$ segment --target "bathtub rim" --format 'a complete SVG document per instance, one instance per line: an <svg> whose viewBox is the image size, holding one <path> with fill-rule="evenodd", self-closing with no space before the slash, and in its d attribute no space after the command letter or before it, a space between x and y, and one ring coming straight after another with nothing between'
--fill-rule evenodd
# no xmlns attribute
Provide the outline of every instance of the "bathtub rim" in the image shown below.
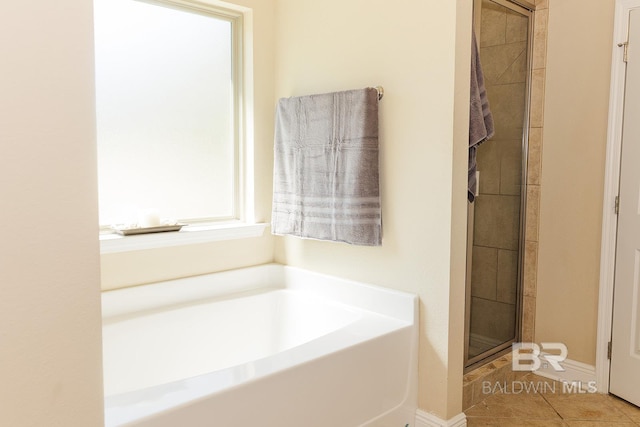
<svg viewBox="0 0 640 427"><path fill-rule="evenodd" d="M416 310L405 310L406 298L419 298L414 294L399 290L353 280L277 263L268 263L255 266L169 280L130 287L102 291L102 320L129 314L189 303L198 300L229 297L246 292L258 291L262 289L299 289L317 296L410 322L414 321ZM374 298L363 299L353 292L354 288L365 291ZM179 292L170 291L179 286ZM126 293L126 301L115 302L122 300Z"/></svg>

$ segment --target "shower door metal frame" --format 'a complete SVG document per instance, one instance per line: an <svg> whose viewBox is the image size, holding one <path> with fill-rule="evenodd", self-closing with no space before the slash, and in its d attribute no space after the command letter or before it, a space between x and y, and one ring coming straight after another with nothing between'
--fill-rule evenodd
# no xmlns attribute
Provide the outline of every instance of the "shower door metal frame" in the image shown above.
<svg viewBox="0 0 640 427"><path fill-rule="evenodd" d="M512 344L519 341L522 333L523 313L524 261L527 199L528 151L531 95L532 65L534 34L535 6L525 0L487 0L492 2L529 18L527 40L527 67L525 87L525 99L522 144L522 157L520 219L518 254L518 264L515 333L513 339L490 349L469 359L470 320L471 306L471 279L467 280L465 318L464 373L470 371L508 352ZM474 0L474 11L481 6L482 0ZM481 26L476 24L476 31L480 32ZM474 13L474 21L481 17ZM470 275L470 269L466 272Z"/></svg>
<svg viewBox="0 0 640 427"><path fill-rule="evenodd" d="M530 14L532 15L535 10L535 5L525 0L489 0L494 3L498 4L509 9L527 16ZM478 0L474 0L474 3Z"/></svg>

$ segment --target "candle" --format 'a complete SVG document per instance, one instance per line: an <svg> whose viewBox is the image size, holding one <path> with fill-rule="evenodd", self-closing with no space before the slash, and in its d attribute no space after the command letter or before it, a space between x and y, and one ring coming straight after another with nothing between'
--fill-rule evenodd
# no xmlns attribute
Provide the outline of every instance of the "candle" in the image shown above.
<svg viewBox="0 0 640 427"><path fill-rule="evenodd" d="M142 228L156 227L161 225L160 216L156 209L144 209L139 211L138 216L138 226Z"/></svg>

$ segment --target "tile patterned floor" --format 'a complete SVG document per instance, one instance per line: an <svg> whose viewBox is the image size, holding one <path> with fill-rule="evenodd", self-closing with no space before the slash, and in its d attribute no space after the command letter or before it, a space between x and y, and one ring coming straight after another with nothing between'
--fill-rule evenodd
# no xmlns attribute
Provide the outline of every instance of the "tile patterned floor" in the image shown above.
<svg viewBox="0 0 640 427"><path fill-rule="evenodd" d="M640 408L626 402L613 396L602 394L581 394L568 392L561 383L552 381L530 374L505 387L495 385L486 399L465 411L467 418L467 426L472 427L490 426L503 427L614 427L635 427L640 426Z"/></svg>

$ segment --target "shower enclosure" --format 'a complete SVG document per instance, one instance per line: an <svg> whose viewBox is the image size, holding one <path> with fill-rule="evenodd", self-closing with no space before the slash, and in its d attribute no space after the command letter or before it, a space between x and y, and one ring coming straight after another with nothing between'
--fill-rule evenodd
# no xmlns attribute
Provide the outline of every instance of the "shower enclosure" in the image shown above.
<svg viewBox="0 0 640 427"><path fill-rule="evenodd" d="M526 172L530 67L531 59L532 7L523 1L491 0L474 0L475 28L488 98L494 119L495 133L494 137L480 145L477 152L478 194L474 203L469 205L465 366L467 370L491 360L509 350L512 343L519 340L521 311L524 241L524 217L526 198Z"/></svg>

